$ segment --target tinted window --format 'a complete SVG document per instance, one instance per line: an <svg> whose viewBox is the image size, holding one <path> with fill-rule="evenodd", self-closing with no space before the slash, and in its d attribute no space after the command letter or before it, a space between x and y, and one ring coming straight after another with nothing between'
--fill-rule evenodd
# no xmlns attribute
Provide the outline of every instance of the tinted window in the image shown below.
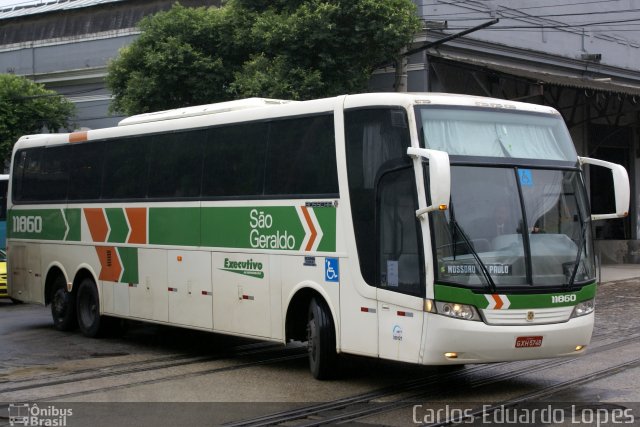
<svg viewBox="0 0 640 427"><path fill-rule="evenodd" d="M406 112L402 109L376 108L349 111L345 113L345 133L348 175L353 222L362 277L371 285L375 285L376 257L375 251L376 243L375 215L376 203L375 188L377 179L386 166L404 160L409 162L409 157L405 154L410 141Z"/></svg>
<svg viewBox="0 0 640 427"><path fill-rule="evenodd" d="M402 169L384 174L380 180L378 188L379 204L378 211L379 245L378 257L379 261L379 286L391 291L418 296L423 296L422 276L422 266L419 241L420 234L418 224L418 220L415 214L417 208L415 184L415 176L412 167L407 167Z"/></svg>
<svg viewBox="0 0 640 427"><path fill-rule="evenodd" d="M37 198L40 199L61 201L67 199L67 188L69 176L69 164L68 157L70 153L69 146L49 147L43 150L41 172L39 177L38 194Z"/></svg>
<svg viewBox="0 0 640 427"><path fill-rule="evenodd" d="M105 157L104 170L102 182L102 198L113 199L136 198L144 198L146 194L147 170L147 140L139 138L130 138L122 140L108 141L105 144Z"/></svg>
<svg viewBox="0 0 640 427"><path fill-rule="evenodd" d="M70 172L69 192L68 196L69 200L83 200L98 199L100 196L100 188L102 173L102 164L104 143L101 141L97 142L89 142L71 145Z"/></svg>
<svg viewBox="0 0 640 427"><path fill-rule="evenodd" d="M208 137L204 149L203 196L216 197L263 195L264 173L268 132L268 123L253 123L251 124L238 125L215 128L208 131Z"/></svg>
<svg viewBox="0 0 640 427"><path fill-rule="evenodd" d="M14 167L15 182L14 187L14 199L20 201L35 201L44 200L57 201L66 199L68 178L68 164L66 147L55 147L51 148L39 148L24 150L17 154Z"/></svg>
<svg viewBox="0 0 640 427"><path fill-rule="evenodd" d="M14 177L12 191L13 200L18 201L27 201L34 200L34 194L32 194L37 183L37 178L40 171L40 156L43 148L34 148L36 149L22 150L15 154L13 173Z"/></svg>
<svg viewBox="0 0 640 427"><path fill-rule="evenodd" d="M335 149L333 116L329 115L318 116L276 121L272 122L270 130L265 183L265 195L338 194L337 172L335 156Z"/></svg>
<svg viewBox="0 0 640 427"><path fill-rule="evenodd" d="M201 131L185 132L151 136L144 138L151 140L150 152L151 151L148 197L196 197L200 195L200 186L202 170L202 146L206 131Z"/></svg>

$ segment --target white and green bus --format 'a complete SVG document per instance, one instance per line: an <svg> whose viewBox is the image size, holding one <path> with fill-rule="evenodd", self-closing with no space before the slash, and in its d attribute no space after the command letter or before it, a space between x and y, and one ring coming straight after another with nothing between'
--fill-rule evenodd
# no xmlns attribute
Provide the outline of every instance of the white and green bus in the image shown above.
<svg viewBox="0 0 640 427"><path fill-rule="evenodd" d="M462 95L385 93L354 95L300 102L256 98L133 116L113 128L70 133L24 136L16 143L12 157L8 220L9 287L12 298L51 305L53 321L58 330L78 328L87 336L97 336L116 318L132 319L279 342L308 341L310 369L318 379L332 376L340 352L427 365L459 364L580 355L592 339L596 282L591 220L626 216L629 202L628 176L622 166L578 156L560 113L549 107ZM590 215L583 165L592 164L611 170L616 211L603 215Z"/></svg>

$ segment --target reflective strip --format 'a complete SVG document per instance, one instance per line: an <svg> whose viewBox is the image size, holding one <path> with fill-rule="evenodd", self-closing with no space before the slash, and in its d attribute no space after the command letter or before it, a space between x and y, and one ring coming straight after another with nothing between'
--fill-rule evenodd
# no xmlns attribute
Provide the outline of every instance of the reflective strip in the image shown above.
<svg viewBox="0 0 640 427"><path fill-rule="evenodd" d="M398 311L397 310L397 315L401 317L413 317L413 313L412 312Z"/></svg>
<svg viewBox="0 0 640 427"><path fill-rule="evenodd" d="M375 313L376 313L377 310L375 308L361 307L360 311L362 312Z"/></svg>

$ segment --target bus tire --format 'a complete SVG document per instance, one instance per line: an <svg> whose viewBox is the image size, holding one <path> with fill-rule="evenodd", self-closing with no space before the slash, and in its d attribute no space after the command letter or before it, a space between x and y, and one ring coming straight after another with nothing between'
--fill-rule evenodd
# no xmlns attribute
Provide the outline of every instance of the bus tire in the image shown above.
<svg viewBox="0 0 640 427"><path fill-rule="evenodd" d="M310 370L314 378L321 380L330 379L336 376L338 369L337 364L338 360L336 350L336 338L334 325L329 310L324 301L313 298L310 303L309 307L307 329L307 344Z"/></svg>
<svg viewBox="0 0 640 427"><path fill-rule="evenodd" d="M77 319L81 332L87 337L97 337L102 334L104 327L104 320L100 313L100 308L98 291L96 285L93 280L89 278L84 278L79 286L76 298L77 304Z"/></svg>
<svg viewBox="0 0 640 427"><path fill-rule="evenodd" d="M58 276L52 286L51 303L51 312L54 326L57 330L64 331L69 331L77 328L76 305L73 293L68 292L66 282L63 276Z"/></svg>

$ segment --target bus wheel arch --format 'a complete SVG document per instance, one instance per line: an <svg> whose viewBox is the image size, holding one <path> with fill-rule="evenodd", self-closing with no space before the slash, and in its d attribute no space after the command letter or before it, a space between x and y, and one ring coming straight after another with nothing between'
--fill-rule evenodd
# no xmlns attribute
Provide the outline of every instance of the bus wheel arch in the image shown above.
<svg viewBox="0 0 640 427"><path fill-rule="evenodd" d="M336 376L338 369L338 346L336 317L330 307L325 296L317 290L309 287L303 287L295 292L288 304L285 325L285 334L286 340L307 341L309 356L309 363L311 372L316 379L330 379Z"/></svg>
<svg viewBox="0 0 640 427"><path fill-rule="evenodd" d="M62 266L57 264L53 264L53 265L49 267L45 280L44 295L45 306L51 304L53 297L54 286L64 280L66 287L67 280L67 276Z"/></svg>

